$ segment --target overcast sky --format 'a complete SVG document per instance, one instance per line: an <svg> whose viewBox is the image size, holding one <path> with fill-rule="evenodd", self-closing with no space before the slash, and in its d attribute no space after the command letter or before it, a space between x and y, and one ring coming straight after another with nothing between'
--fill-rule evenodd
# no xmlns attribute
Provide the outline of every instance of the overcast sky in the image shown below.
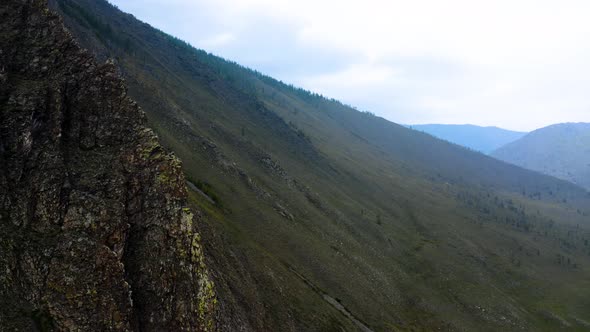
<svg viewBox="0 0 590 332"><path fill-rule="evenodd" d="M560 122L590 122L590 1L548 0L444 0L382 0L335 1L327 0L109 0L121 9L158 28L182 39L197 47L255 69L279 79L372 112L398 123L467 123L496 126L517 130L530 130Z"/></svg>

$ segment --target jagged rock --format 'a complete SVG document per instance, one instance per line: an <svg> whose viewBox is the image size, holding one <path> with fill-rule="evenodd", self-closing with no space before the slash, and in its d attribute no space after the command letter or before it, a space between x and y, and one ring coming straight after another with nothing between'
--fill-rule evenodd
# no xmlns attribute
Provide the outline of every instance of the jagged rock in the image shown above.
<svg viewBox="0 0 590 332"><path fill-rule="evenodd" d="M43 0L5 0L0 5L0 331L56 330L67 331L113 330L178 331L182 330L205 331L215 330L216 296L205 265L193 214L186 207L186 190L180 162L160 146L154 133L145 127L145 117L137 105L126 96L126 90L112 63L98 65L89 53L82 51L63 26L61 20L49 12Z"/></svg>

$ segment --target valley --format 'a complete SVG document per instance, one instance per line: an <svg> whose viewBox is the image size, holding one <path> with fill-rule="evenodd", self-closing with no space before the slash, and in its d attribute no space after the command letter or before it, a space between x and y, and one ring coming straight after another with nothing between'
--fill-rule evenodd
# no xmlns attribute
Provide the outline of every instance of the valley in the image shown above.
<svg viewBox="0 0 590 332"><path fill-rule="evenodd" d="M13 1L0 5L3 31L0 40L0 160L2 168L0 174L0 282L0 331L7 321L11 330L64 330L311 331L588 331L590 322L590 193L580 174L575 180L500 155L534 135L492 128L490 136L481 134L471 147L460 146L471 136L437 138L427 131L400 125L331 98L297 87L195 47L144 22L104 0L49 0ZM514 155L527 156L514 147Z"/></svg>

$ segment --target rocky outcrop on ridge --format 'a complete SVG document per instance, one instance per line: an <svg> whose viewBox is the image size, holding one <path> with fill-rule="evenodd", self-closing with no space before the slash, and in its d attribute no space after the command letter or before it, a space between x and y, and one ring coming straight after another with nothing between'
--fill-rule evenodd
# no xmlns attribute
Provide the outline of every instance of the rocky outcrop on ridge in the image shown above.
<svg viewBox="0 0 590 332"><path fill-rule="evenodd" d="M196 225L198 219L187 207L187 195L180 161L161 147L154 133L148 128L142 111L126 94L126 90L112 63L97 64L91 55L80 48L63 26L61 20L47 9L45 0L5 0L0 6L0 331L129 331L210 331L216 329L216 295L205 264Z"/></svg>

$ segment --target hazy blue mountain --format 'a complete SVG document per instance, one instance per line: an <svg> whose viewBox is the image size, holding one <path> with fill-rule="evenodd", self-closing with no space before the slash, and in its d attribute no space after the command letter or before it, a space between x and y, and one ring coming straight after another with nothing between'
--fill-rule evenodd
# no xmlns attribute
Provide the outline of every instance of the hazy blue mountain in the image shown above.
<svg viewBox="0 0 590 332"><path fill-rule="evenodd" d="M438 138L488 154L495 150L524 136L526 132L520 132L512 131L496 127L484 127L471 125L424 124L426 125L409 125L413 129L427 133Z"/></svg>
<svg viewBox="0 0 590 332"><path fill-rule="evenodd" d="M516 165L560 178L590 189L590 123L566 123L553 125L533 131L522 138L498 149L492 153L494 157Z"/></svg>

